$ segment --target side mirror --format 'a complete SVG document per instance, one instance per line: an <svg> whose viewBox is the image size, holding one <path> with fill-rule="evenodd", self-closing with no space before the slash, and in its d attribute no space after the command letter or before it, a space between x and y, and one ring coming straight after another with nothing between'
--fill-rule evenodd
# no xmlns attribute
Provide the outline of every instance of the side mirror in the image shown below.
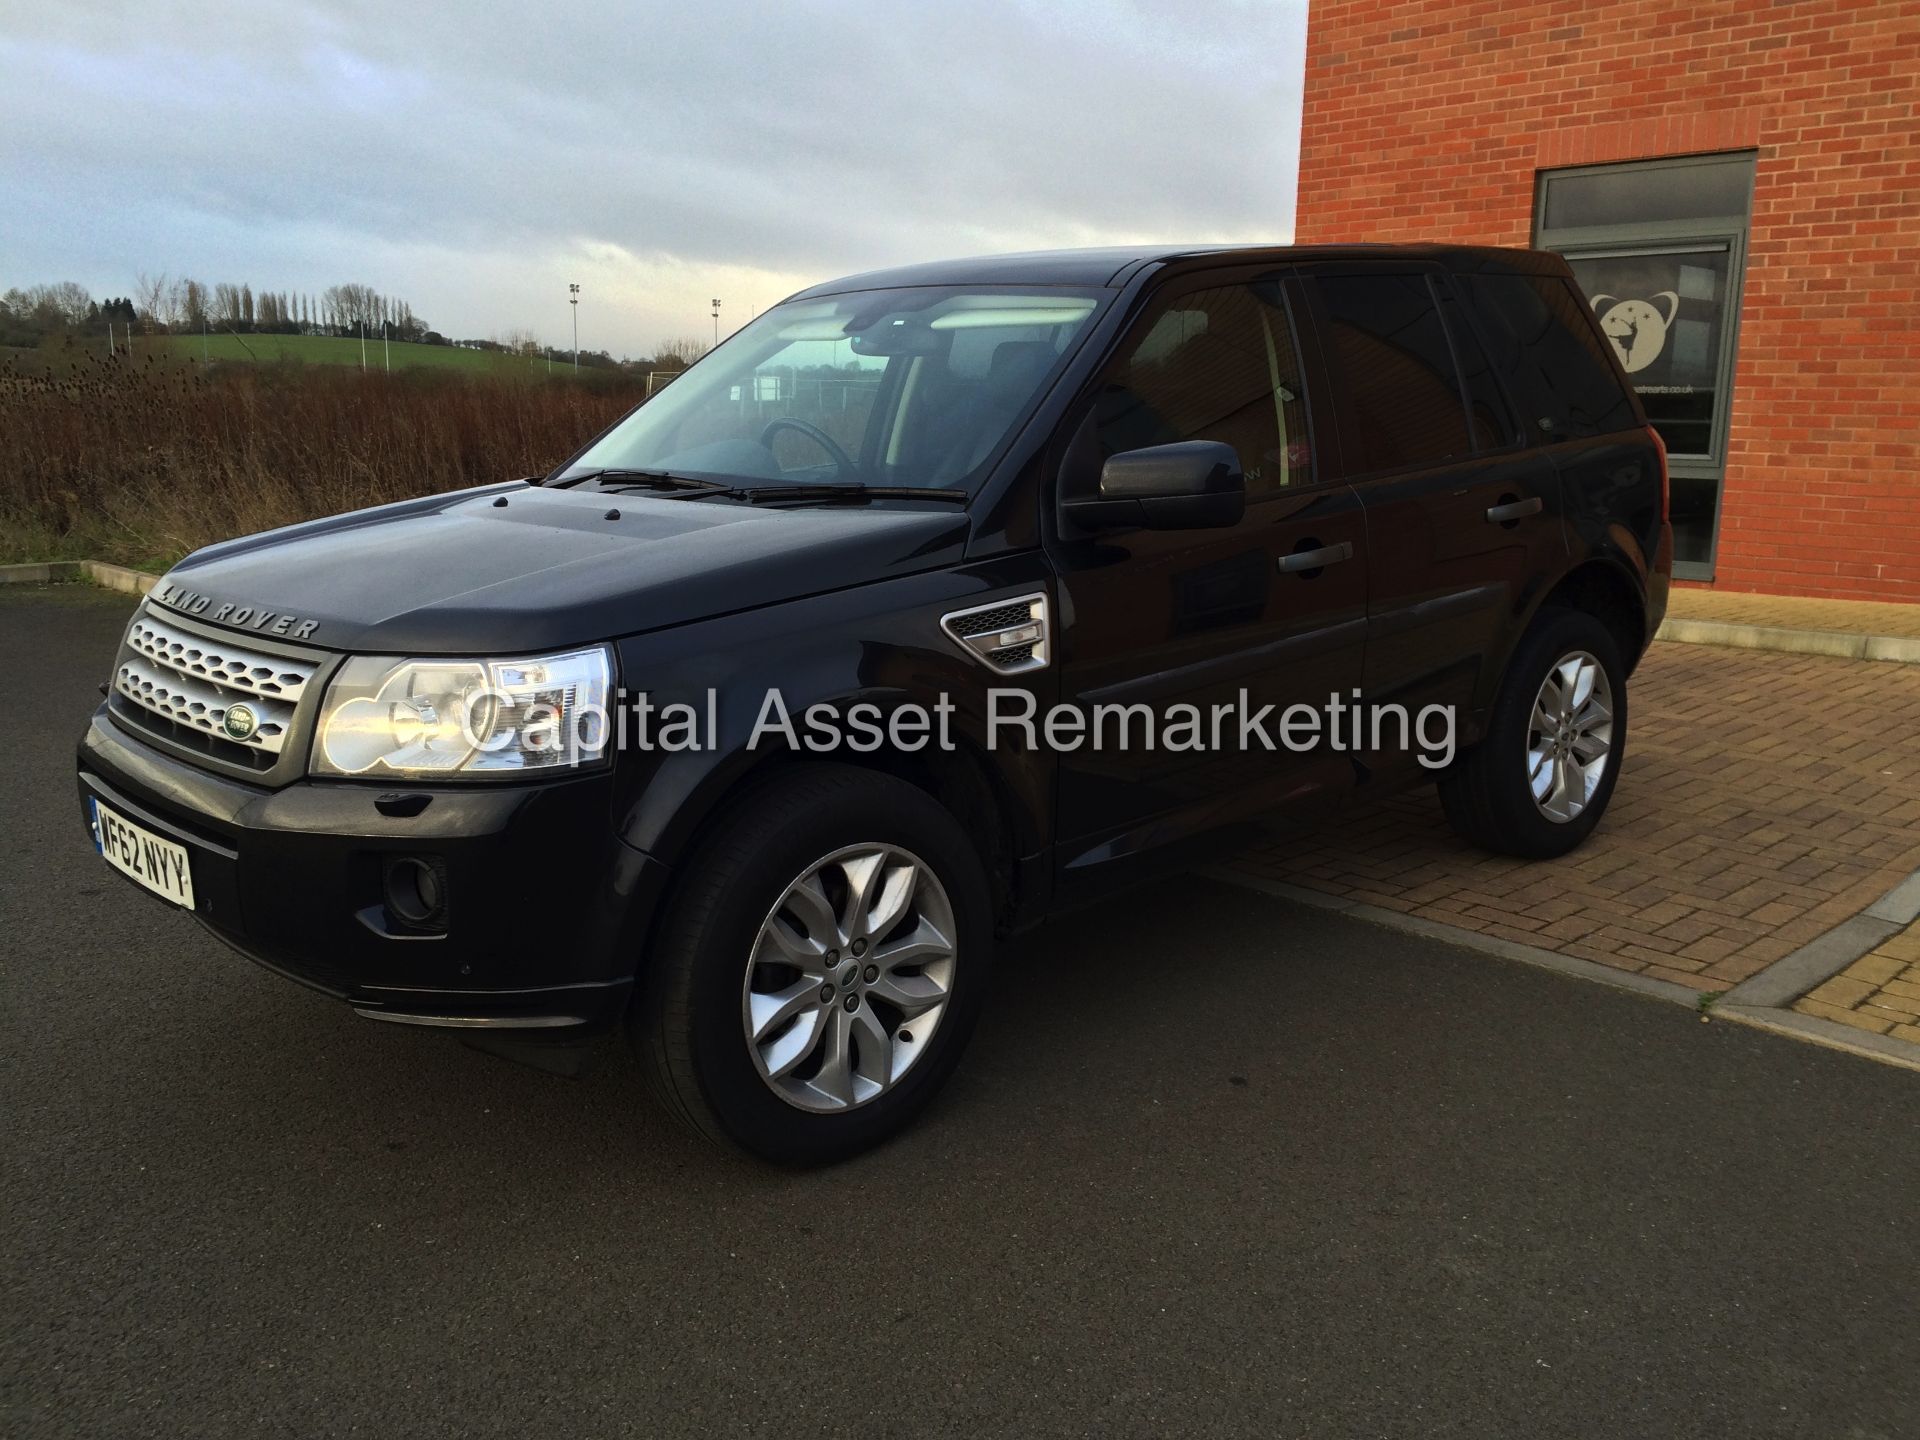
<svg viewBox="0 0 1920 1440"><path fill-rule="evenodd" d="M1245 513L1246 491L1239 458L1232 447L1220 442L1188 441L1134 450L1111 456L1104 464L1096 496L1064 501L1061 510L1076 524L1090 530L1122 528L1177 529L1221 528L1237 524Z"/></svg>

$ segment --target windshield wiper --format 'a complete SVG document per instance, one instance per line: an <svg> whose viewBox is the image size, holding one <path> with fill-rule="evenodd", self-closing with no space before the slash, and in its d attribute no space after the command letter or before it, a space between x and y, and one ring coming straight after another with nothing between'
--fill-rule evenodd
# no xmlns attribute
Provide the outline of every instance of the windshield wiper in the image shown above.
<svg viewBox="0 0 1920 1440"><path fill-rule="evenodd" d="M592 482L612 491L648 490L722 496L752 503L804 503L882 499L922 499L965 505L972 497L965 489L870 485L858 482L789 483L738 487L719 481L658 471L613 467L587 471L553 483L562 487Z"/></svg>
<svg viewBox="0 0 1920 1440"><path fill-rule="evenodd" d="M827 483L796 483L742 488L731 492L734 497L752 503L800 502L879 499L920 499L965 504L971 499L970 491L958 488L935 488L869 485L858 482L831 482Z"/></svg>
<svg viewBox="0 0 1920 1440"><path fill-rule="evenodd" d="M622 468L601 468L566 478L555 484L569 486L593 482L614 490L655 490L734 494L734 488L718 481L673 474L669 472Z"/></svg>

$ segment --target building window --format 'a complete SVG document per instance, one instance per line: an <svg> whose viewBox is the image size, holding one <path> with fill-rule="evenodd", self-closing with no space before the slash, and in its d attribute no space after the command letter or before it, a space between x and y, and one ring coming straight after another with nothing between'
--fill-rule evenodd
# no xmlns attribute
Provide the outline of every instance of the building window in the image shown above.
<svg viewBox="0 0 1920 1440"><path fill-rule="evenodd" d="M1575 279L1595 310L1653 424L1659 430L1671 456L1715 460L1724 452L1724 407L1719 405L1721 357L1731 316L1727 307L1730 254L1727 245L1569 255Z"/></svg>
<svg viewBox="0 0 1920 1440"><path fill-rule="evenodd" d="M1724 479L1737 327L1753 178L1753 156L1745 153L1541 172L1534 243L1564 255L1670 453L1677 574L1711 579L1714 540Z"/></svg>

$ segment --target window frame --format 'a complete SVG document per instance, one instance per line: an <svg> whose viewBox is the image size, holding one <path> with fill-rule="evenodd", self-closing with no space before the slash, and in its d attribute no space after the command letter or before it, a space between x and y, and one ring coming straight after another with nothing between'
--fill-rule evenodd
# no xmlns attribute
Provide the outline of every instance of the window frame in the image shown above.
<svg viewBox="0 0 1920 1440"><path fill-rule="evenodd" d="M1248 515L1260 506L1332 488L1345 483L1327 462L1322 436L1333 432L1331 422L1321 407L1319 377L1308 344L1309 335L1299 312L1302 301L1293 283L1298 267L1266 265L1187 271L1143 291L1072 409L1073 420L1061 429L1070 437L1094 419L1094 405L1109 376L1172 303L1190 294L1238 286L1272 285L1286 321L1300 387L1308 450L1307 477L1287 485L1246 492Z"/></svg>

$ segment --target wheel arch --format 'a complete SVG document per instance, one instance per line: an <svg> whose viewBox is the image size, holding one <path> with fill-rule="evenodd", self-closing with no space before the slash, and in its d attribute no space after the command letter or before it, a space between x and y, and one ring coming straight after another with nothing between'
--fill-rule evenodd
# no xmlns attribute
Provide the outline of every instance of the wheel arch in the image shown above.
<svg viewBox="0 0 1920 1440"><path fill-rule="evenodd" d="M1544 594L1533 616L1550 607L1572 608L1591 614L1607 626L1619 646L1626 673L1631 675L1649 644L1646 601L1635 581L1620 566L1594 557L1574 567Z"/></svg>
<svg viewBox="0 0 1920 1440"><path fill-rule="evenodd" d="M988 878L998 932L1005 934L1046 905L1045 866L1030 859L1043 851L1042 822L969 734L956 730L951 750L932 745L910 751L889 743L857 752L844 746L823 754L777 744L719 754L685 754L652 774L624 824L628 841L665 865L669 873L663 891L637 936L641 964L652 948L675 891L674 875L725 820L767 785L797 771L830 766L886 774L916 787L953 813L973 843Z"/></svg>
<svg viewBox="0 0 1920 1440"><path fill-rule="evenodd" d="M696 848L719 820L736 805L749 802L754 791L797 770L831 766L886 774L922 790L954 815L971 839L992 887L996 920L1003 928L1027 896L1021 896L1021 857L1036 848L1032 839L1023 839L1016 819L1020 809L1001 778L968 738L956 736L953 749L927 748L913 752L888 744L861 753L843 749L826 755L780 747L757 754L749 769L735 775L724 793L717 796L685 839L686 852Z"/></svg>

